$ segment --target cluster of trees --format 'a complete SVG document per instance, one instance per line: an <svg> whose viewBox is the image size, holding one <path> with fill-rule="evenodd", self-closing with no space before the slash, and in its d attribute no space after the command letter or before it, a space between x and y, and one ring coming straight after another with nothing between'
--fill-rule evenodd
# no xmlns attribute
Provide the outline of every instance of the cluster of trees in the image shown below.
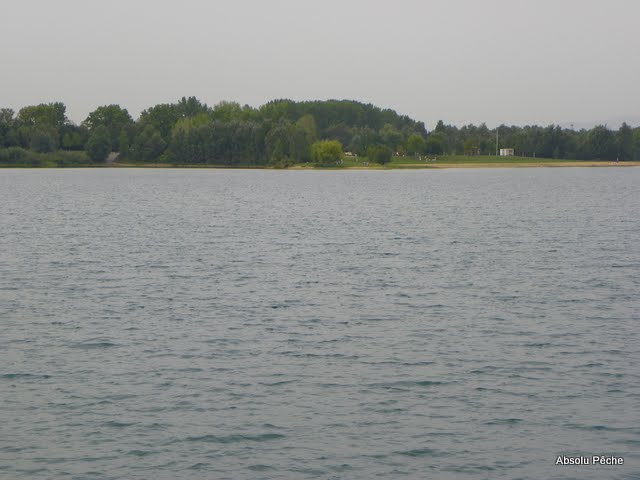
<svg viewBox="0 0 640 480"><path fill-rule="evenodd" d="M479 126L470 125L459 128L455 126L446 125L441 120L427 138L425 153L439 154L493 155L496 151L496 133L500 147L514 148L517 155L545 158L580 160L640 160L640 128L633 129L625 123L617 130L611 130L602 124L591 129L576 130L563 128L556 125L542 126L528 126L522 127L501 125L495 129L489 129L483 124Z"/></svg>
<svg viewBox="0 0 640 480"><path fill-rule="evenodd" d="M352 101L307 101L275 100L257 108L224 101L211 108L194 97L183 98L174 103L157 105L143 111L137 121L120 105L99 106L79 126L68 120L64 103L57 102L24 107L17 112L7 108L0 109L0 164L39 164L48 159L62 165L104 160L112 152L118 152L121 158L133 161L180 164L265 165L285 166L296 162L312 162L318 165L331 165L340 161L345 150L383 164L389 161L394 152L413 155L430 154L495 154L496 129L488 129L486 125L457 127L439 122L433 131L428 133L424 124L390 110ZM623 124L616 132L603 126L577 131L554 126L498 127L501 146L514 148L517 154L547 158L640 160L640 129Z"/></svg>
<svg viewBox="0 0 640 480"><path fill-rule="evenodd" d="M25 158L28 152L45 154L61 151L83 151L92 161L103 161L110 152L118 152L120 157L131 161L182 164L253 165L287 165L298 162L314 162L320 165L330 165L341 160L344 148L364 157L371 148L385 146L391 150L404 149L408 143L420 151L426 142L427 134L424 124L390 110L352 101L320 101L298 102L278 99L255 109L232 102L222 102L211 108L194 97L184 98L175 103L157 105L143 111L135 121L126 110L118 105L99 106L78 126L67 120L65 106L61 102L25 107L16 113L9 109L2 109L0 116L0 149L12 149L12 156L0 156L0 162L9 158Z"/></svg>

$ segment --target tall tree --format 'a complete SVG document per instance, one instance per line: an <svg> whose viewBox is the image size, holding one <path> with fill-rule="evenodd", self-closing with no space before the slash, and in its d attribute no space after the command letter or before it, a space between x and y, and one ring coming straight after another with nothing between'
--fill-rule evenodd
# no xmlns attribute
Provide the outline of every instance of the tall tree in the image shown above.
<svg viewBox="0 0 640 480"><path fill-rule="evenodd" d="M101 106L89 114L84 123L91 134L97 128L101 126L106 127L109 133L109 137L111 142L111 149L115 151L120 151L119 138L121 131L127 126L132 124L133 120L126 109L122 108L119 105L113 104L111 105Z"/></svg>
<svg viewBox="0 0 640 480"><path fill-rule="evenodd" d="M629 125L624 122L619 129L617 133L616 138L618 149L618 158L621 160L631 160L633 156L633 131Z"/></svg>
<svg viewBox="0 0 640 480"><path fill-rule="evenodd" d="M207 114L211 112L211 109L205 104L200 101L196 97L192 96L187 98L183 97L178 101L177 106L177 110L181 118L187 118L194 117L201 114Z"/></svg>
<svg viewBox="0 0 640 480"><path fill-rule="evenodd" d="M13 124L14 120L14 117L15 113L13 109L7 108L0 108L0 125L9 125Z"/></svg>
<svg viewBox="0 0 640 480"><path fill-rule="evenodd" d="M215 105L210 115L214 120L224 122L239 121L245 118L245 112L243 108L239 103L235 102L222 101Z"/></svg>
<svg viewBox="0 0 640 480"><path fill-rule="evenodd" d="M92 160L97 162L105 160L107 156L111 151L111 140L108 128L104 125L100 125L94 129L89 138L86 145L87 153Z"/></svg>
<svg viewBox="0 0 640 480"><path fill-rule="evenodd" d="M290 125L288 135L289 133L289 150L290 158L295 162L308 162L310 159L310 146L313 142L309 141L308 132L297 123Z"/></svg>
<svg viewBox="0 0 640 480"><path fill-rule="evenodd" d="M180 118L183 118L182 113L178 107L174 104L159 104L143 111L140 116L139 124L143 132L150 126L151 127L158 132L163 140L168 141L173 127Z"/></svg>
<svg viewBox="0 0 640 480"><path fill-rule="evenodd" d="M632 159L638 161L640 160L640 127L636 127L633 132L633 136Z"/></svg>
<svg viewBox="0 0 640 480"><path fill-rule="evenodd" d="M317 141L318 135L317 125L313 115L309 114L305 114L297 120L296 125L301 128L304 132L308 143L311 144Z"/></svg>
<svg viewBox="0 0 640 480"><path fill-rule="evenodd" d="M157 161L159 157L163 154L167 146L167 145L159 131L150 124L147 124L142 131L136 138L132 146L131 146L129 154L133 159L141 161Z"/></svg>
<svg viewBox="0 0 640 480"><path fill-rule="evenodd" d="M129 153L130 142L129 135L126 128L123 128L120 133L118 139L118 144L120 155L123 157L128 157Z"/></svg>
<svg viewBox="0 0 640 480"><path fill-rule="evenodd" d="M588 151L587 155L589 155L591 159L610 160L615 159L617 152L614 133L605 126L603 125L598 125L589 131L586 140Z"/></svg>
<svg viewBox="0 0 640 480"><path fill-rule="evenodd" d="M443 154L444 152L446 141L446 135L442 132L435 132L428 135L425 145L425 153L438 155L439 154Z"/></svg>
<svg viewBox="0 0 640 480"><path fill-rule="evenodd" d="M397 150L398 146L403 143L403 137L401 132L390 123L387 123L380 129L379 134L383 142L390 148L394 151Z"/></svg>
<svg viewBox="0 0 640 480"><path fill-rule="evenodd" d="M407 141L407 153L415 155L419 155L425 152L426 144L425 139L419 134L415 133L410 135Z"/></svg>
<svg viewBox="0 0 640 480"><path fill-rule="evenodd" d="M268 131L265 137L265 145L268 158L270 163L275 164L285 162L289 162L291 159L290 149L291 143L290 135L291 131L291 123L284 118L281 118L275 126Z"/></svg>
<svg viewBox="0 0 640 480"><path fill-rule="evenodd" d="M28 126L42 127L46 126L50 127L59 128L63 126L67 121L66 112L66 106L61 102L53 102L55 103L42 104L24 107L18 112L17 119L21 125Z"/></svg>
<svg viewBox="0 0 640 480"><path fill-rule="evenodd" d="M51 103L24 107L19 110L16 120L18 126L17 133L18 141L22 147L36 148L36 151L53 151L49 149L57 149L60 141L62 127L68 122L66 115L66 108L64 104L60 102L55 102Z"/></svg>
<svg viewBox="0 0 640 480"><path fill-rule="evenodd" d="M17 145L17 133L15 129L14 110L7 108L0 108L0 147L8 147Z"/></svg>

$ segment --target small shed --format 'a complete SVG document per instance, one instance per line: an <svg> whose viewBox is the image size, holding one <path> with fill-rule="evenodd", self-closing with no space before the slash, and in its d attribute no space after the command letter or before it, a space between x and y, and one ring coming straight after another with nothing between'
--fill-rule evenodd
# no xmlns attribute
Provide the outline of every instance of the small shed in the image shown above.
<svg viewBox="0 0 640 480"><path fill-rule="evenodd" d="M514 156L514 149L512 148L501 148L500 151L500 156Z"/></svg>

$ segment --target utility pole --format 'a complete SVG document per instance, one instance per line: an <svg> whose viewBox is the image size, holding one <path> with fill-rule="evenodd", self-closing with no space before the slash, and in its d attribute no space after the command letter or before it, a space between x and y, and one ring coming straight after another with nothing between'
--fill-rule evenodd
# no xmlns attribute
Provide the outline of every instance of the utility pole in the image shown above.
<svg viewBox="0 0 640 480"><path fill-rule="evenodd" d="M498 143L499 133L499 129L497 126L496 131L496 156L498 156Z"/></svg>

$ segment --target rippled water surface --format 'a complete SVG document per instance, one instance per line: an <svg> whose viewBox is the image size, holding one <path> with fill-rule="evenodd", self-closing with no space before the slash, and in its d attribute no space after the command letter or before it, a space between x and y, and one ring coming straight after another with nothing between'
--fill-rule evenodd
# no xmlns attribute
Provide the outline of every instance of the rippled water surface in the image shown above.
<svg viewBox="0 0 640 480"><path fill-rule="evenodd" d="M322 479L423 478L445 479L640 478L640 168L556 168L423 171L42 170L0 170L0 479ZM625 457L625 465L614 467L555 467L557 455L611 454Z"/></svg>

